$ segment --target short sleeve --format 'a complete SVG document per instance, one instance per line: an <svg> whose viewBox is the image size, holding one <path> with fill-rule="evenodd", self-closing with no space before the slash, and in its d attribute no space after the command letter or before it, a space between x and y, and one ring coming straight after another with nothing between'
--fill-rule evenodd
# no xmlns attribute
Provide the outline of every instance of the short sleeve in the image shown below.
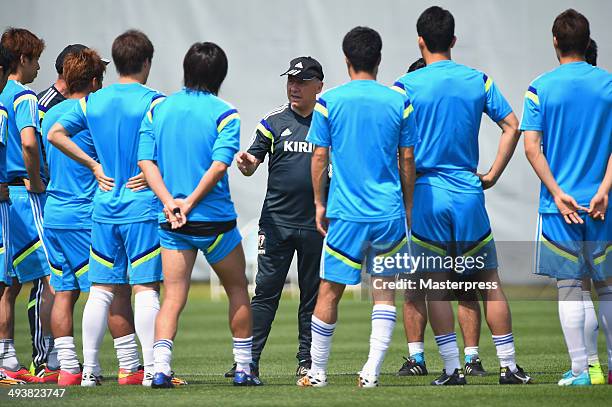
<svg viewBox="0 0 612 407"><path fill-rule="evenodd" d="M268 122L264 118L258 124L255 130L253 137L252 143L247 152L255 156L258 160L263 161L268 153L271 152L271 148L274 141L274 135L271 127Z"/></svg>
<svg viewBox="0 0 612 407"><path fill-rule="evenodd" d="M155 139L153 131L153 125L152 118L149 111L142 120L139 132L138 159L139 161L146 160L157 161L157 153Z"/></svg>
<svg viewBox="0 0 612 407"><path fill-rule="evenodd" d="M326 101L320 97L317 101L315 105L313 116L310 128L306 138L306 141L318 146L327 147L331 147L331 136L329 122L329 113Z"/></svg>
<svg viewBox="0 0 612 407"><path fill-rule="evenodd" d="M64 127L67 132L71 135L75 135L81 131L88 128L87 120L86 119L87 102L88 96L80 99L78 103L69 111L63 114L57 122Z"/></svg>
<svg viewBox="0 0 612 407"><path fill-rule="evenodd" d="M222 162L229 166L230 166L235 154L239 151L240 137L240 118L236 109L230 109L219 116L216 122L217 124L217 138L213 146L212 156L212 160Z"/></svg>
<svg viewBox="0 0 612 407"><path fill-rule="evenodd" d="M8 113L6 109L3 105L0 104L0 143L6 145L7 143L7 131Z"/></svg>
<svg viewBox="0 0 612 407"><path fill-rule="evenodd" d="M419 138L417 130L416 123L413 106L407 97L404 103L403 108L399 146L402 147L410 147L415 145L419 142Z"/></svg>
<svg viewBox="0 0 612 407"><path fill-rule="evenodd" d="M38 132L40 132L40 123L38 107L38 102L36 94L31 90L27 89L17 94L16 94L13 100L13 106L15 113L15 121L17 128L21 132L24 128L33 127Z"/></svg>
<svg viewBox="0 0 612 407"><path fill-rule="evenodd" d="M485 90L485 108L484 112L496 123L502 120L512 112L512 108L494 82L487 75L483 74L483 78Z"/></svg>
<svg viewBox="0 0 612 407"><path fill-rule="evenodd" d="M523 114L520 125L520 130L542 131L543 128L542 123L542 117L540 107L540 103L537 89L532 84L527 90L525 94L523 108Z"/></svg>

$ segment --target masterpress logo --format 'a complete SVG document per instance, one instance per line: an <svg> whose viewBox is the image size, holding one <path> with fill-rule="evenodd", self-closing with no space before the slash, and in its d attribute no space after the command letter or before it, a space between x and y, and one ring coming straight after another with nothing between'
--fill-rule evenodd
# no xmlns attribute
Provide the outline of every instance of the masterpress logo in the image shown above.
<svg viewBox="0 0 612 407"><path fill-rule="evenodd" d="M417 256L413 256L407 253L397 253L392 256L378 256L374 258L373 263L372 270L374 274L380 274L388 271L395 270L399 273L414 273L420 271L454 271L455 273L462 274L468 270L485 270L485 264L487 254L479 256L429 256L422 253Z"/></svg>

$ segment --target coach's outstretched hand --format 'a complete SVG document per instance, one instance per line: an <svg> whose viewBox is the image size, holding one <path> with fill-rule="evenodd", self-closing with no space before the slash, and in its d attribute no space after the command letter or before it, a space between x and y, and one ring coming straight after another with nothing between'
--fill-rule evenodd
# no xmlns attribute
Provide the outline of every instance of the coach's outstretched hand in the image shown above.
<svg viewBox="0 0 612 407"><path fill-rule="evenodd" d="M607 210L608 204L608 194L602 191L598 191L595 195L590 202L590 207L588 211L589 216L595 219L605 220L605 215Z"/></svg>
<svg viewBox="0 0 612 407"><path fill-rule="evenodd" d="M236 162L239 169L245 176L251 176L256 170L259 164L259 160L251 154L247 152L241 152L236 155Z"/></svg>
<svg viewBox="0 0 612 407"><path fill-rule="evenodd" d="M587 212L589 212L589 208L581 207L574 198L568 194L562 192L554 197L554 201L560 212L564 217L566 223L571 224L583 224L584 222L582 218L578 215L577 211L580 210Z"/></svg>
<svg viewBox="0 0 612 407"><path fill-rule="evenodd" d="M329 220L326 216L326 208L323 204L317 203L315 204L316 210L316 227L318 232L326 237L329 224Z"/></svg>
<svg viewBox="0 0 612 407"><path fill-rule="evenodd" d="M98 163L93 169L93 173L96 178L98 182L99 188L104 191L111 191L114 186L114 179L110 178L105 175L101 164Z"/></svg>
<svg viewBox="0 0 612 407"><path fill-rule="evenodd" d="M148 188L148 184L145 178L144 173L140 172L139 174L133 177L129 178L128 182L126 183L126 187L131 190L135 192L141 191Z"/></svg>

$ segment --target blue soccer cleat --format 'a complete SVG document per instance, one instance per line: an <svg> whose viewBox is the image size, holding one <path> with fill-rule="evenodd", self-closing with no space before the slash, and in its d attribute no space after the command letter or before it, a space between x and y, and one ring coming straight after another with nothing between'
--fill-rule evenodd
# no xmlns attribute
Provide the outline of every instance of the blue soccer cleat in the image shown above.
<svg viewBox="0 0 612 407"><path fill-rule="evenodd" d="M571 370L569 370L563 375L561 379L558 383L559 386L590 386L591 382L589 374L587 370L583 372L578 376L574 376Z"/></svg>
<svg viewBox="0 0 612 407"><path fill-rule="evenodd" d="M259 386L263 385L262 381L255 375L250 375L242 371L236 371L234 377L233 382L234 386Z"/></svg>
<svg viewBox="0 0 612 407"><path fill-rule="evenodd" d="M151 385L151 388L171 388L175 387L172 380L172 375L165 375L164 373L158 372L154 375Z"/></svg>

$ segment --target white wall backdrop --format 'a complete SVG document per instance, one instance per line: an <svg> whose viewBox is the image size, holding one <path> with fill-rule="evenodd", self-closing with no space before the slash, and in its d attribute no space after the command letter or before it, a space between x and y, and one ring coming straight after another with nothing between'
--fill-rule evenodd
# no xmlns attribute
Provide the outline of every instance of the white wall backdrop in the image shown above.
<svg viewBox="0 0 612 407"><path fill-rule="evenodd" d="M355 25L367 25L379 31L383 39L383 58L378 80L391 84L419 55L416 43L416 20L423 9L436 4L450 10L455 16L457 43L452 56L455 60L482 70L494 79L520 118L524 91L534 77L558 65L552 47L551 28L555 15L572 6L590 19L592 37L599 42L599 66L609 70L612 65L612 25L612 2L597 0L516 0L512 1L490 0L432 1L414 0L305 0L300 2L283 0L189 0L178 1L144 0L140 1L114 0L84 1L72 0L0 0L0 30L12 26L29 28L46 41L46 49L40 60L41 68L38 78L31 86L36 92L43 89L55 80L54 60L65 45L79 41L110 57L111 43L116 36L128 28L141 29L150 37L156 48L149 85L169 94L180 88L182 79L182 59L189 46L195 41L213 41L223 47L229 57L229 72L220 95L238 108L242 118L242 147L246 148L256 123L267 111L284 102L284 79L279 77L292 57L310 54L322 63L326 76L325 87L333 87L347 80L341 47L343 35ZM486 193L487 205L497 241L525 241L533 239L536 217L539 185L519 146L516 154L498 185ZM266 186L266 170L263 165L255 176L246 179L234 168L230 171L231 187L241 227L258 217ZM499 132L494 124L484 117L480 140L480 170L487 170L495 156ZM105 81L108 85L117 76L111 63Z"/></svg>

